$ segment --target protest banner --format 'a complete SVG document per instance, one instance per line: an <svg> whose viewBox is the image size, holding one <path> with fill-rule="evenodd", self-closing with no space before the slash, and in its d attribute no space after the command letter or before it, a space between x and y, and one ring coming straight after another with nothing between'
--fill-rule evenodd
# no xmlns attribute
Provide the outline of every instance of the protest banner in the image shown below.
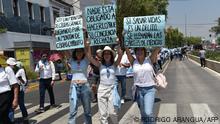
<svg viewBox="0 0 220 124"><path fill-rule="evenodd" d="M102 45L115 44L116 42L117 35L116 34L116 16L115 12L116 8L115 5L101 5L99 6L94 6L86 7L85 10L85 17L88 34L88 36L90 40L90 44L91 46Z"/></svg>
<svg viewBox="0 0 220 124"><path fill-rule="evenodd" d="M165 42L165 36L164 32L165 28L165 16L163 15L155 15L153 16L146 16L132 17L128 17L124 18L124 45L128 47L149 47L164 46Z"/></svg>
<svg viewBox="0 0 220 124"><path fill-rule="evenodd" d="M56 18L55 25L55 33L57 41L56 42L56 49L59 50L66 50L71 49L82 48L84 47L83 26L83 21L81 15L71 15L73 16L62 17Z"/></svg>

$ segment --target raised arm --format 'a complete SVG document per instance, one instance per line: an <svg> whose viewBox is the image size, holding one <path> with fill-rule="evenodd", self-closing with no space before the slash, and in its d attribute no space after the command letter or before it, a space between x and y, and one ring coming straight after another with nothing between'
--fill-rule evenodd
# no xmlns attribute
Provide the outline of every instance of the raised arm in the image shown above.
<svg viewBox="0 0 220 124"><path fill-rule="evenodd" d="M97 67L101 67L99 66L101 65L99 61L93 58L91 52L91 48L89 44L89 42L87 39L85 43L84 41L85 46L85 50L86 56L91 63Z"/></svg>
<svg viewBox="0 0 220 124"><path fill-rule="evenodd" d="M156 63L157 61L157 56L160 50L160 49L161 48L158 47L154 48L150 57L152 64Z"/></svg>
<svg viewBox="0 0 220 124"><path fill-rule="evenodd" d="M120 63L123 55L123 51L122 51L120 46L118 46L117 49L118 57L115 63L115 64L117 67Z"/></svg>
<svg viewBox="0 0 220 124"><path fill-rule="evenodd" d="M127 56L128 59L131 65L133 65L134 60L135 60L130 51L129 48L125 48Z"/></svg>

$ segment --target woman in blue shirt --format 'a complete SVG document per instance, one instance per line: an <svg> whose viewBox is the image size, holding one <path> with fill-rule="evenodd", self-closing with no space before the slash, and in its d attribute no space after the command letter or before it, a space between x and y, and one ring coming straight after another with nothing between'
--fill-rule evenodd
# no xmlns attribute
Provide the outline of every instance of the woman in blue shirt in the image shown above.
<svg viewBox="0 0 220 124"><path fill-rule="evenodd" d="M72 79L70 87L69 97L70 105L70 115L68 123L71 124L75 124L76 122L76 118L79 100L80 100L83 106L84 110L84 112L85 124L92 124L91 113L91 92L87 78L87 70L89 62L88 61L85 56L85 53L83 48L78 48L73 51L71 60L69 61L68 65L71 70L72 74Z"/></svg>

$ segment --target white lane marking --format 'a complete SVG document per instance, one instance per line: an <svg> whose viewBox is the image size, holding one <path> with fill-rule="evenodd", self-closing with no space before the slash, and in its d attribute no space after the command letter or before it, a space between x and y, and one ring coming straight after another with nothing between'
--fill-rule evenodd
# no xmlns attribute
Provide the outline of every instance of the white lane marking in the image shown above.
<svg viewBox="0 0 220 124"><path fill-rule="evenodd" d="M194 104L190 104L193 114L193 115L195 118L197 122L195 123L198 124L219 124L219 122L219 118L216 116L218 115L214 115L210 109L207 104L202 103L198 104L192 103ZM218 120L215 120L213 119L215 118L218 119ZM203 120L205 122L203 122L199 120Z"/></svg>
<svg viewBox="0 0 220 124"><path fill-rule="evenodd" d="M69 112L57 120L52 123L53 124L67 124L68 123L69 113ZM77 117L81 116L84 112L82 104L80 107L78 107ZM97 103L91 103L91 108L95 106Z"/></svg>
<svg viewBox="0 0 220 124"><path fill-rule="evenodd" d="M35 110L39 108L39 105L37 105L32 107L28 109L27 110L28 114L30 114L34 112ZM20 112L15 114L15 118L23 116L22 115L22 113ZM50 103L45 103L44 106L48 106L49 104Z"/></svg>
<svg viewBox="0 0 220 124"><path fill-rule="evenodd" d="M33 104L31 103L25 103L25 107L31 106ZM19 105L18 106L15 110L16 111L20 110Z"/></svg>
<svg viewBox="0 0 220 124"><path fill-rule="evenodd" d="M220 73L217 72L207 67L203 68L201 68L205 70L212 75L216 77L220 78ZM189 58L190 61L195 64L199 66L200 68L200 64L194 60L193 60Z"/></svg>
<svg viewBox="0 0 220 124"><path fill-rule="evenodd" d="M157 118L158 116L158 120L156 120L157 124L167 124L165 123L173 124L177 124L177 122L173 122L173 120L176 116L177 118L177 106L176 104L166 103L167 104L162 103L161 105L160 103L160 107L159 112Z"/></svg>
<svg viewBox="0 0 220 124"><path fill-rule="evenodd" d="M53 115L59 112L59 111L63 111L62 110L67 108L68 106L69 108L69 103L63 103L62 102L61 107L57 108L55 108L48 110L43 113L37 115L29 119L32 120L37 121L37 123L38 123L44 120L52 115Z"/></svg>
<svg viewBox="0 0 220 124"><path fill-rule="evenodd" d="M140 117L141 118L140 112L138 106L136 102L135 101L132 105L122 118L119 122L119 124L139 124L141 121Z"/></svg>

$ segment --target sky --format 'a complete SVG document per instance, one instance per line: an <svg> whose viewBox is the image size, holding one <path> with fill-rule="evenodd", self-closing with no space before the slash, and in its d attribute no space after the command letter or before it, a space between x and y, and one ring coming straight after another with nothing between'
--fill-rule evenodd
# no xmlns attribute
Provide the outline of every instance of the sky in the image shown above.
<svg viewBox="0 0 220 124"><path fill-rule="evenodd" d="M212 34L211 38L215 38L214 37L213 33L209 32L212 26L217 26L217 20L220 16L220 0L169 0L168 13L167 26L171 26L175 28L178 28L180 32L181 32L185 35L190 36L198 36L204 38L208 40L210 39L209 35Z"/></svg>

